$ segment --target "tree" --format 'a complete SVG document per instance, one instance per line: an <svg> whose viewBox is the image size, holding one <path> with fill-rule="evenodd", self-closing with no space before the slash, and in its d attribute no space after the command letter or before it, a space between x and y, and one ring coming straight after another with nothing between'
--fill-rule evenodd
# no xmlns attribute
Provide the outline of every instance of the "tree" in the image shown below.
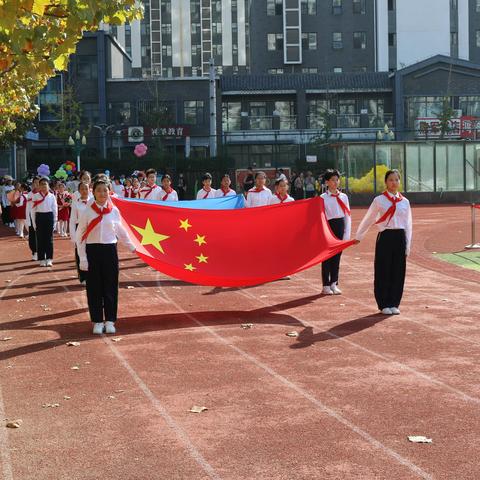
<svg viewBox="0 0 480 480"><path fill-rule="evenodd" d="M0 2L0 138L16 129L18 119L33 119L38 112L38 107L33 103L36 97L56 71L66 70L70 53L74 53L76 46L84 31L96 31L101 22L117 25L142 17L143 7L134 0L9 0Z"/></svg>
<svg viewBox="0 0 480 480"><path fill-rule="evenodd" d="M447 133L452 131L451 121L455 113L453 108L452 108L448 97L443 98L442 110L436 115L439 121L440 129L440 138L443 139Z"/></svg>

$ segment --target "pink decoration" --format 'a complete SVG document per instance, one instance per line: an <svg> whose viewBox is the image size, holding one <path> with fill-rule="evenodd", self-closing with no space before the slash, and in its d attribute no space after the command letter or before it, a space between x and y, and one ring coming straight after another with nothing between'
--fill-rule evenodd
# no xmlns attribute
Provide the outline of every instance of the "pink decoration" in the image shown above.
<svg viewBox="0 0 480 480"><path fill-rule="evenodd" d="M145 155L146 155L148 148L144 143L139 143L141 144L136 145L134 150L134 154L139 158L144 156Z"/></svg>

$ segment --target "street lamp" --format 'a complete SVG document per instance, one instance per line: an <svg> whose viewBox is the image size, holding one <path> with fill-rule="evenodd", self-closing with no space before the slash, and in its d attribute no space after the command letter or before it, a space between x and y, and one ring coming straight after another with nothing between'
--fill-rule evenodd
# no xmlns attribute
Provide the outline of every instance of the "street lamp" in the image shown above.
<svg viewBox="0 0 480 480"><path fill-rule="evenodd" d="M94 125L94 128L98 129L100 132L102 140L102 153L103 159L107 159L107 144L106 140L107 134L109 130L115 128L116 126L115 124L109 125L104 124L100 124L98 125Z"/></svg>
<svg viewBox="0 0 480 480"><path fill-rule="evenodd" d="M84 134L82 137L78 129L75 134L75 140L70 136L69 135L68 143L74 150L76 156L77 162L77 171L81 171L80 164L80 155L82 151L85 147L87 143L87 140Z"/></svg>
<svg viewBox="0 0 480 480"><path fill-rule="evenodd" d="M389 128L388 124L385 124L383 131L379 130L377 133L377 140L382 141L394 140L395 138L395 133Z"/></svg>

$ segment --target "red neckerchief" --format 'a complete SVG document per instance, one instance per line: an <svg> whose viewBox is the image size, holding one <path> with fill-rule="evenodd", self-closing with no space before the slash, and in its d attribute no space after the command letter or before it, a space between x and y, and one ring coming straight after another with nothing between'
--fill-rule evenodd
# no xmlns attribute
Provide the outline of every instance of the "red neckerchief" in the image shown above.
<svg viewBox="0 0 480 480"><path fill-rule="evenodd" d="M48 195L48 191L45 195L41 192L38 192L42 198L40 199L42 200L35 200L33 206L33 208L37 207L39 204L43 203L43 202Z"/></svg>
<svg viewBox="0 0 480 480"><path fill-rule="evenodd" d="M168 191L167 190L163 190L167 193L162 197L162 201L166 201L168 197L173 191L174 190L170 187Z"/></svg>
<svg viewBox="0 0 480 480"><path fill-rule="evenodd" d="M377 224L381 223L387 220L388 219L387 225L388 224L394 215L396 211L396 204L403 200L403 196L399 193L399 197L391 197L386 190L383 194L392 204L385 213L376 223Z"/></svg>
<svg viewBox="0 0 480 480"><path fill-rule="evenodd" d="M341 199L340 197L340 193L334 194L333 195L330 191L330 195L335 198L336 198L337 202L344 213L345 217L346 215L350 216L351 215L351 211L350 210Z"/></svg>
<svg viewBox="0 0 480 480"><path fill-rule="evenodd" d="M223 196L225 196L229 193L231 189L229 187L225 190L222 186L221 188L222 192L223 192Z"/></svg>
<svg viewBox="0 0 480 480"><path fill-rule="evenodd" d="M111 213L113 206L109 201L106 206L101 210L94 201L90 207L99 215L91 221L88 225L86 230L82 237L82 241L85 241L91 232L102 220L104 215Z"/></svg>
<svg viewBox="0 0 480 480"><path fill-rule="evenodd" d="M151 193L156 187L157 189L157 185L153 185L152 187L148 187L148 186L144 189L141 190L141 192L147 192L144 197L145 200Z"/></svg>
<svg viewBox="0 0 480 480"><path fill-rule="evenodd" d="M36 189L32 189L31 194L32 192L32 194L31 198L28 198L27 196L27 202L29 202L33 201L33 197L37 192L37 190Z"/></svg>
<svg viewBox="0 0 480 480"><path fill-rule="evenodd" d="M203 189L206 193L203 197L202 199L206 199L211 191L212 189L210 188L209 190L205 190L205 188L202 188L202 191Z"/></svg>
<svg viewBox="0 0 480 480"><path fill-rule="evenodd" d="M277 193L275 194L280 201L280 203L284 203L287 198L288 198L288 194L287 194L283 197L279 194Z"/></svg>
<svg viewBox="0 0 480 480"><path fill-rule="evenodd" d="M264 191L264 187L260 188L258 187L256 187L252 190L257 193Z"/></svg>
<svg viewBox="0 0 480 480"><path fill-rule="evenodd" d="M88 199L86 200L82 200L80 197L79 201L86 205L88 203Z"/></svg>

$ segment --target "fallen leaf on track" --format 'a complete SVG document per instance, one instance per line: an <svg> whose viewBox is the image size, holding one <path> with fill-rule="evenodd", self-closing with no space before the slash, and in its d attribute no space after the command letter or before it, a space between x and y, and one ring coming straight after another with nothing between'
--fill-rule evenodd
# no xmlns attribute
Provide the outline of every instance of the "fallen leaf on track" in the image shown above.
<svg viewBox="0 0 480 480"><path fill-rule="evenodd" d="M134 289L135 287L131 285L129 285L125 288L130 289Z"/></svg>
<svg viewBox="0 0 480 480"><path fill-rule="evenodd" d="M110 341L115 342L120 342L122 339L122 337L115 337L110 339L112 340Z"/></svg>
<svg viewBox="0 0 480 480"><path fill-rule="evenodd" d="M295 331L290 332L286 333L286 336L293 337L298 337L299 335L299 333Z"/></svg>
<svg viewBox="0 0 480 480"><path fill-rule="evenodd" d="M9 279L4 281L6 282L4 283L10 283L13 281Z"/></svg>
<svg viewBox="0 0 480 480"><path fill-rule="evenodd" d="M52 403L46 403L48 404L43 404L42 407L45 408L56 408L60 406L60 404L58 403L50 404Z"/></svg>
<svg viewBox="0 0 480 480"><path fill-rule="evenodd" d="M72 398L69 396L64 396L64 398L63 396L64 400L69 400Z"/></svg>
<svg viewBox="0 0 480 480"><path fill-rule="evenodd" d="M17 299L16 302L18 303L27 301L24 299Z"/></svg>
<svg viewBox="0 0 480 480"><path fill-rule="evenodd" d="M254 324L252 323L243 323L245 324L241 324L241 328L244 329L249 329L253 328Z"/></svg>
<svg viewBox="0 0 480 480"><path fill-rule="evenodd" d="M12 337L4 337L0 340L3 341L8 341L14 338Z"/></svg>
<svg viewBox="0 0 480 480"><path fill-rule="evenodd" d="M189 412L196 413L201 413L208 410L208 408L203 406L197 406L193 405L189 411Z"/></svg>
<svg viewBox="0 0 480 480"><path fill-rule="evenodd" d="M77 365L73 366L72 365L71 370L78 370L81 368Z"/></svg>
<svg viewBox="0 0 480 480"><path fill-rule="evenodd" d="M21 419L16 419L18 420L9 421L6 423L6 427L9 428L20 428L20 427L22 424L23 423Z"/></svg>
<svg viewBox="0 0 480 480"><path fill-rule="evenodd" d="M408 436L408 440L411 442L416 443L433 443L432 439L424 436Z"/></svg>
<svg viewBox="0 0 480 480"><path fill-rule="evenodd" d="M75 347L80 346L80 342L75 341L71 341L66 344L68 346L73 346Z"/></svg>

